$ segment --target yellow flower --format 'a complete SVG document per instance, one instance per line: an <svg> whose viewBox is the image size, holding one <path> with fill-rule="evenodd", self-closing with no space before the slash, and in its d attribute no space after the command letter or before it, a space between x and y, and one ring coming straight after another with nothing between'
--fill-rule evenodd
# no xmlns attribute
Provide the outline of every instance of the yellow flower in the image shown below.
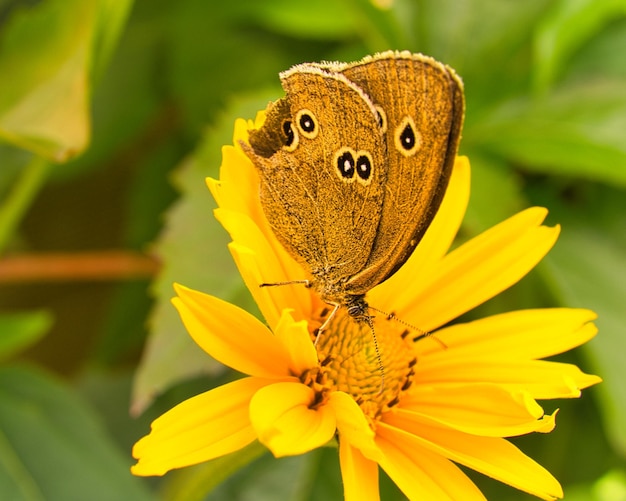
<svg viewBox="0 0 626 501"><path fill-rule="evenodd" d="M369 292L368 303L381 311L392 312L399 321L379 313L373 318L384 374L384 383L369 327L348 317L341 308L313 345L312 339L330 309L308 289L298 284L260 288L259 283L303 280L305 272L277 242L261 210L256 170L238 146L254 123L238 120L235 129L235 146L224 146L220 181L207 180L219 207L215 214L232 236L230 250L268 325L228 302L177 285L174 304L191 336L211 357L248 376L184 401L154 421L150 434L138 441L132 452L138 463L131 468L135 475L162 475L168 471L223 456L258 440L278 457L305 453L337 438L345 500L378 500L378 466L382 467L410 500L469 500L485 498L455 462L546 500L562 497L562 489L554 477L504 438L535 432L550 432L554 426L556 413L546 416L536 400L578 397L581 390L600 381L599 377L582 373L575 365L539 360L583 344L596 334L593 311L562 308L514 311L466 323L444 325L517 282L542 259L556 241L560 229L542 226L547 210L536 207L523 211L448 253L464 215L469 194L469 161L459 156L442 206L416 251L395 275ZM433 335L424 337L407 326L417 326Z"/></svg>

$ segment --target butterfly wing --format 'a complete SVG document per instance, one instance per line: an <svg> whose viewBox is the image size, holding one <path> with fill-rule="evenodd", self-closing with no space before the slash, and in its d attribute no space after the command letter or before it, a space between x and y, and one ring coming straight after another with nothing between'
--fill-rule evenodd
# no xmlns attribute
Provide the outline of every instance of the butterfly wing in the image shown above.
<svg viewBox="0 0 626 501"><path fill-rule="evenodd" d="M261 181L261 203L270 224L278 239L291 254L307 267L318 283L318 288L327 300L338 299L342 283L363 269L375 240L383 203L386 168L384 160L384 139L377 123L377 114L367 96L343 75L328 72L312 65L299 65L280 75L286 96L269 106L265 123L260 129L250 131L250 146L243 145L246 153L258 169Z"/></svg>
<svg viewBox="0 0 626 501"><path fill-rule="evenodd" d="M451 69L426 56L404 52L388 52L364 59L360 62L335 68L357 85L369 96L379 112L381 125L385 132L388 169L383 205L375 240L363 270L350 279L349 288L355 292L365 292L391 276L409 257L427 229L438 209L447 186L458 148L464 113L463 83Z"/></svg>

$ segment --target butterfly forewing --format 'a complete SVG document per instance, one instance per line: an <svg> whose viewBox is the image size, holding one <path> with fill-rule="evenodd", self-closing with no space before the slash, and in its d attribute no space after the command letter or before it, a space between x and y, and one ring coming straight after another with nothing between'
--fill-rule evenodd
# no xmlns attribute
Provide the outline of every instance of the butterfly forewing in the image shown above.
<svg viewBox="0 0 626 501"><path fill-rule="evenodd" d="M383 136L377 129L377 116L366 96L342 75L328 75L318 68L302 65L282 75L282 83L287 95L269 110L266 122L259 130L250 132L251 149L246 151L259 169L261 180L261 202L272 229L289 252L307 267L316 279L329 286L344 281L362 269L376 236L376 225L370 223L380 217L385 179ZM282 146L276 150L276 138L282 135Z"/></svg>

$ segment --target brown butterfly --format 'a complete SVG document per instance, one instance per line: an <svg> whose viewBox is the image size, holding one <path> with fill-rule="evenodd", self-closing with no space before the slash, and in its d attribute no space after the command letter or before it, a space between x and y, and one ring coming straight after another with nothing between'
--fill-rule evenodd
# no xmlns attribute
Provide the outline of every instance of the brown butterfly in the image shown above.
<svg viewBox="0 0 626 501"><path fill-rule="evenodd" d="M249 144L241 145L258 170L261 182L260 193L262 207L277 238L292 256L302 264L312 277L309 283L324 301L335 306L333 313L343 305L355 320L371 322L365 297L368 291L394 274L410 256L437 212L447 186L457 151L464 114L463 84L453 70L425 55L391 51L364 58L356 63L309 63L297 65L279 76L286 96L269 105L265 122L259 129L249 131Z"/></svg>

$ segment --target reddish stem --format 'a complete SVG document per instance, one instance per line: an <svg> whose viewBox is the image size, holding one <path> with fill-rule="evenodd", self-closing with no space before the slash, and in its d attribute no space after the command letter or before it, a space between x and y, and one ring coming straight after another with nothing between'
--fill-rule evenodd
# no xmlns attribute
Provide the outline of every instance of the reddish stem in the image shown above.
<svg viewBox="0 0 626 501"><path fill-rule="evenodd" d="M4 257L0 262L0 284L7 283L86 281L115 281L153 277L160 268L159 262L153 257L133 251L123 250L106 250L100 251L24 254Z"/></svg>

